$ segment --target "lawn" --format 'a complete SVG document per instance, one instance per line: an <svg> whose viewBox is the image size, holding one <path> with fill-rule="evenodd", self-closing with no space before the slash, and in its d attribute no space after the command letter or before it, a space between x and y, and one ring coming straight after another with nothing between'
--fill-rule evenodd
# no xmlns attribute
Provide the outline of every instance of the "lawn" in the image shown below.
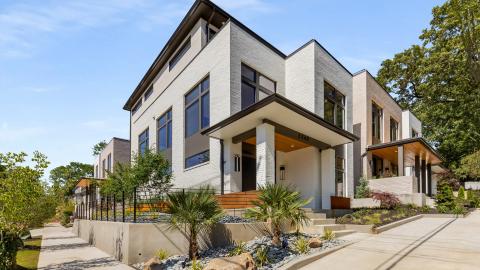
<svg viewBox="0 0 480 270"><path fill-rule="evenodd" d="M30 239L24 241L25 246L17 252L17 270L32 269L37 269L38 260L40 252L41 243L42 241L41 237Z"/></svg>

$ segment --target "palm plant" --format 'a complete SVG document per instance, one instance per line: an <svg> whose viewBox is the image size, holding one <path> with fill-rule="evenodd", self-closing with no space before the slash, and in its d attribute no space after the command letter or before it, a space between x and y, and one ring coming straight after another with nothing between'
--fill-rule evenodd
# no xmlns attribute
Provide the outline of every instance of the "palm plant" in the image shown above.
<svg viewBox="0 0 480 270"><path fill-rule="evenodd" d="M248 218L253 218L257 220L270 222L273 234L272 244L279 246L281 243L280 239L282 222L289 220L298 225L302 224L307 218L302 207L309 203L311 199L307 200L301 199L300 193L292 190L288 187L283 185L271 184L270 183L261 187L260 190L259 200L251 202L256 208L247 209L245 216ZM298 219L293 218L295 215Z"/></svg>
<svg viewBox="0 0 480 270"><path fill-rule="evenodd" d="M189 242L189 258L193 260L197 258L199 246L198 245L198 236L201 231L208 228L217 222L223 215L223 211L220 207L217 200L214 195L214 190L207 186L194 191L185 191L185 190L168 194L168 202L169 206L168 213L171 214L170 221L171 226L181 231L183 230Z"/></svg>

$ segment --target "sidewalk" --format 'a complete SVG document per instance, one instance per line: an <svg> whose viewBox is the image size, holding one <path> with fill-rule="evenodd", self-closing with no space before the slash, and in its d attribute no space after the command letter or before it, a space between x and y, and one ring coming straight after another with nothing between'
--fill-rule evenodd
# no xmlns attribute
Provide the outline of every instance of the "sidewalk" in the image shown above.
<svg viewBox="0 0 480 270"><path fill-rule="evenodd" d="M66 270L97 269L109 269L130 270L134 269L119 262L114 259L106 253L92 246L83 240L77 237L72 233L70 228L65 228L57 224L48 224L43 228L38 230L32 231L32 235L42 234L42 245L38 265L38 269L47 270L55 270L59 269Z"/></svg>

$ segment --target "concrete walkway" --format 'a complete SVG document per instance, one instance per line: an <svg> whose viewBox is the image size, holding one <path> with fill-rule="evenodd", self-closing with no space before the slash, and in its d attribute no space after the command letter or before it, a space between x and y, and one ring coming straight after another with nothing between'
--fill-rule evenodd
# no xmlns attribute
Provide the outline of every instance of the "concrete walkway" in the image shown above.
<svg viewBox="0 0 480 270"><path fill-rule="evenodd" d="M437 270L446 269L480 269L480 211L476 210L466 218L453 219L445 218L423 218L377 235L370 235L347 247L323 258L303 268L305 270L312 269L354 269L358 270L365 269L373 269L377 270L384 269L433 269Z"/></svg>
<svg viewBox="0 0 480 270"><path fill-rule="evenodd" d="M59 269L70 270L93 269L100 269L105 270L112 269L127 270L134 269L126 265L122 264L115 260L106 253L96 248L91 246L83 240L77 237L72 233L70 228L65 228L57 224L49 224L41 229L32 231L32 235L42 235L42 245L39 258L38 269L47 270L55 270Z"/></svg>

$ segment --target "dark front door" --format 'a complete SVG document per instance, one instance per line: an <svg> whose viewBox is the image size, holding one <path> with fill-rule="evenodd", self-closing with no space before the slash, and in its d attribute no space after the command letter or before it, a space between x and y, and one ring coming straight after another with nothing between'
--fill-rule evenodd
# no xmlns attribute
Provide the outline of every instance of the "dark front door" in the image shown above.
<svg viewBox="0 0 480 270"><path fill-rule="evenodd" d="M242 145L242 191L247 191L256 190L256 146L254 145L243 142Z"/></svg>

